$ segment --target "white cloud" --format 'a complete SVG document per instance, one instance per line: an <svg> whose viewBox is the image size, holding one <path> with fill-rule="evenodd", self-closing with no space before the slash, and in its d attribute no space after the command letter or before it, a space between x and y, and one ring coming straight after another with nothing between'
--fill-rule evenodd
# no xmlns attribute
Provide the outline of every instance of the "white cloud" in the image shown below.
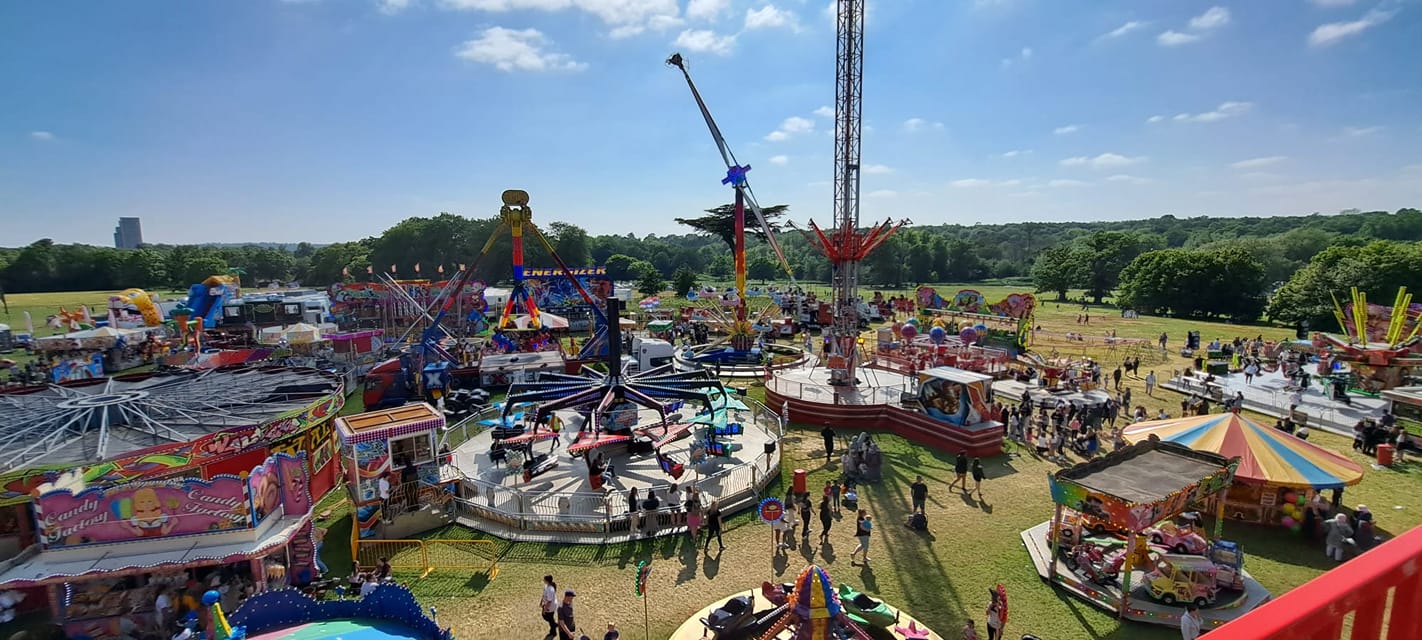
<svg viewBox="0 0 1422 640"><path fill-rule="evenodd" d="M436 0L437 7L448 10L501 13L517 11L542 11L553 12L574 9L596 16L613 29L615 38L638 34L647 28L667 28L681 24L678 0Z"/></svg>
<svg viewBox="0 0 1422 640"><path fill-rule="evenodd" d="M774 4L768 4L758 10L746 9L744 28L748 30L775 28L788 28L795 31L799 31L799 24L796 15L791 11L779 9Z"/></svg>
<svg viewBox="0 0 1422 640"><path fill-rule="evenodd" d="M398 14L411 6L413 0L377 0L377 8L379 12L388 15Z"/></svg>
<svg viewBox="0 0 1422 640"><path fill-rule="evenodd" d="M1147 26L1148 22L1138 21L1128 21L1119 27L1101 36L1100 39L1111 39L1121 37L1138 30Z"/></svg>
<svg viewBox="0 0 1422 640"><path fill-rule="evenodd" d="M1230 23L1231 15L1228 9L1218 6L1213 6L1200 15L1193 18L1189 21L1187 31L1166 30L1157 36L1157 42L1162 46L1173 47L1193 43L1200 40L1207 34Z"/></svg>
<svg viewBox="0 0 1422 640"><path fill-rule="evenodd" d="M1189 22L1189 28L1199 31L1209 31L1229 24L1231 17L1229 10L1223 7L1218 6L1214 6L1209 9L1199 16L1192 18Z"/></svg>
<svg viewBox="0 0 1422 640"><path fill-rule="evenodd" d="M1375 9L1370 11L1358 20L1323 24L1310 33L1308 41L1311 46L1328 46L1350 37L1358 35L1371 28L1382 24L1391 19L1398 12L1394 10L1386 11Z"/></svg>
<svg viewBox="0 0 1422 640"><path fill-rule="evenodd" d="M903 123L904 130L912 132L928 129L938 130L942 130L945 125L941 122L930 122L921 118L914 117L907 120Z"/></svg>
<svg viewBox="0 0 1422 640"><path fill-rule="evenodd" d="M1249 102L1229 101L1220 104L1215 110L1196 114L1184 113L1178 114L1172 118L1180 122L1189 122L1210 123L1241 115L1252 110L1253 104Z"/></svg>
<svg viewBox="0 0 1422 640"><path fill-rule="evenodd" d="M885 165L879 164L870 164L862 166L861 171L863 174L874 175L880 175L892 173L893 169Z"/></svg>
<svg viewBox="0 0 1422 640"><path fill-rule="evenodd" d="M886 190L880 190L872 191L865 195L870 198L894 198L899 195L897 191L884 189Z"/></svg>
<svg viewBox="0 0 1422 640"><path fill-rule="evenodd" d="M990 180L975 178L967 178L950 181L949 185L954 188L975 188L992 186L995 184Z"/></svg>
<svg viewBox="0 0 1422 640"><path fill-rule="evenodd" d="M1031 154L1032 150L1011 150L1007 152L1002 153L1001 157L1009 159Z"/></svg>
<svg viewBox="0 0 1422 640"><path fill-rule="evenodd" d="M686 7L685 14L688 19L708 20L713 20L721 13L729 8L730 0L690 0Z"/></svg>
<svg viewBox="0 0 1422 640"><path fill-rule="evenodd" d="M714 31L701 29L688 29L681 32L672 45L693 52L706 52L718 55L728 55L733 48L736 40L736 35L718 36Z"/></svg>
<svg viewBox="0 0 1422 640"><path fill-rule="evenodd" d="M32 139L42 141L53 141L55 137L50 131L36 130L38 131L33 131L29 134Z"/></svg>
<svg viewBox="0 0 1422 640"><path fill-rule="evenodd" d="M789 160L789 157L785 155L777 155L769 157L769 162L775 165L783 166L788 164Z"/></svg>
<svg viewBox="0 0 1422 640"><path fill-rule="evenodd" d="M491 65L503 71L581 71L587 67L586 63L577 62L568 55L547 50L548 40L542 33L535 29L514 30L496 26L484 30L477 39L464 41L455 51L456 56L474 62Z"/></svg>
<svg viewBox="0 0 1422 640"><path fill-rule="evenodd" d="M1147 123L1157 123L1163 121L1166 117L1162 115L1153 115L1147 119Z"/></svg>
<svg viewBox="0 0 1422 640"><path fill-rule="evenodd" d="M1087 186L1089 183L1079 180L1065 179L1053 179L1048 182L1046 186L1054 188Z"/></svg>
<svg viewBox="0 0 1422 640"><path fill-rule="evenodd" d="M1094 169L1112 168L1129 166L1145 162L1148 158L1144 156L1131 157L1109 152L1094 157L1080 156L1063 159L1060 164L1067 167L1084 166Z"/></svg>
<svg viewBox="0 0 1422 640"><path fill-rule="evenodd" d="M807 133L813 131L814 127L814 122L806 118L796 116L792 116L784 120L778 129L772 132L765 137L766 141L776 142L788 140L795 134Z"/></svg>
<svg viewBox="0 0 1422 640"><path fill-rule="evenodd" d="M833 118L836 116L834 109L828 106L821 106L813 111L814 115L825 118Z"/></svg>
<svg viewBox="0 0 1422 640"><path fill-rule="evenodd" d="M1136 185L1146 184L1151 182L1151 180L1126 174L1115 174L1106 178L1107 181L1124 183Z"/></svg>
<svg viewBox="0 0 1422 640"><path fill-rule="evenodd" d="M1255 169L1272 165L1288 160L1287 156L1268 156L1248 159L1232 163L1230 166L1236 169Z"/></svg>
<svg viewBox="0 0 1422 640"><path fill-rule="evenodd" d="M1081 129L1081 125L1072 124L1067 125L1056 128L1053 132L1056 135L1068 135L1077 132Z"/></svg>
<svg viewBox="0 0 1422 640"><path fill-rule="evenodd" d="M1358 127L1351 126L1343 128L1344 135L1351 137L1360 137L1372 135L1380 132L1385 128L1380 126L1376 126Z"/></svg>
<svg viewBox="0 0 1422 640"><path fill-rule="evenodd" d="M1033 55L1033 49L1029 47L1023 47L1016 56L1005 58L1002 59L1001 63L1004 68L1008 67L1017 62L1024 62L1030 59Z"/></svg>
<svg viewBox="0 0 1422 640"><path fill-rule="evenodd" d="M1201 39L1201 36L1194 34L1178 32L1173 30L1168 30L1157 35L1157 40L1160 45L1169 47L1178 46L1195 42Z"/></svg>

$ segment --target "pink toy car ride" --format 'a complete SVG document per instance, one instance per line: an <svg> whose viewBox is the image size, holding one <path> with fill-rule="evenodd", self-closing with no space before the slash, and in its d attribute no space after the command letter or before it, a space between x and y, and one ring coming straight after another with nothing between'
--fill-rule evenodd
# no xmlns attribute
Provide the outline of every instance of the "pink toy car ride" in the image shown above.
<svg viewBox="0 0 1422 640"><path fill-rule="evenodd" d="M1154 528L1148 529L1144 532L1149 538L1152 544L1169 548L1176 553L1180 554L1203 555L1208 551L1209 546L1205 538L1197 533L1190 527L1180 527L1172 523L1166 522Z"/></svg>

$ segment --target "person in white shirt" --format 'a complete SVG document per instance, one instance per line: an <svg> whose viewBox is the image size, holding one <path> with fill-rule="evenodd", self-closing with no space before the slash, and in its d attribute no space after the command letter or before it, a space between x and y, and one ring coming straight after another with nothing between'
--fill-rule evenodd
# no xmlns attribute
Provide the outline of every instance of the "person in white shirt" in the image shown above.
<svg viewBox="0 0 1422 640"><path fill-rule="evenodd" d="M166 630L167 626L171 619L171 615L173 610L171 599L166 591L160 590L155 600L154 608L155 614L154 619L156 624L160 630Z"/></svg>
<svg viewBox="0 0 1422 640"><path fill-rule="evenodd" d="M390 509L391 485L387 475L381 475L378 480L378 491L381 502L381 518L388 520L393 519Z"/></svg>
<svg viewBox="0 0 1422 640"><path fill-rule="evenodd" d="M1200 637L1202 622L1198 607L1193 604L1187 605L1185 614L1181 618L1181 622L1180 626L1181 630L1182 640L1195 640Z"/></svg>
<svg viewBox="0 0 1422 640"><path fill-rule="evenodd" d="M1145 379L1145 385L1147 396L1153 396L1153 391L1157 383L1157 379L1154 371L1150 371Z"/></svg>
<svg viewBox="0 0 1422 640"><path fill-rule="evenodd" d="M557 586L551 575L545 575L543 592L539 604L541 617L550 626L546 637L553 637L557 635L558 629L555 617L558 606Z"/></svg>
<svg viewBox="0 0 1422 640"><path fill-rule="evenodd" d="M367 576L365 582L361 585L360 596L363 598L374 592L379 584L373 576Z"/></svg>

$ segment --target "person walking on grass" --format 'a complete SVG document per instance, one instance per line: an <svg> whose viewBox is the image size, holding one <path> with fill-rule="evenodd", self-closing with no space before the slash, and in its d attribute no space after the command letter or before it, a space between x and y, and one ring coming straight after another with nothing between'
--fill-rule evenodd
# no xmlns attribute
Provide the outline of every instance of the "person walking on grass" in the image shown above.
<svg viewBox="0 0 1422 640"><path fill-rule="evenodd" d="M911 486L912 513L924 512L928 488L920 474Z"/></svg>
<svg viewBox="0 0 1422 640"><path fill-rule="evenodd" d="M812 507L808 495L800 497L797 502L799 507L799 517L802 527L801 539L804 544L808 544L808 538L810 533L812 521Z"/></svg>
<svg viewBox="0 0 1422 640"><path fill-rule="evenodd" d="M833 460L835 434L833 429L827 425L821 432L826 458L826 464Z"/></svg>
<svg viewBox="0 0 1422 640"><path fill-rule="evenodd" d="M577 637L576 633L577 629L575 621L573 605L573 599L576 595L574 591L570 589L564 591L562 603L558 608L557 613L558 636L559 640L573 640Z"/></svg>
<svg viewBox="0 0 1422 640"><path fill-rule="evenodd" d="M983 495L981 489L981 483L985 477L985 473L980 458L973 458L971 466L971 473L974 484L974 491L978 494L979 500L983 499Z"/></svg>
<svg viewBox="0 0 1422 640"><path fill-rule="evenodd" d="M829 497L825 496L820 502L818 511L819 519L822 525L822 532L818 538L821 543L829 543L829 533L832 521L832 515Z"/></svg>
<svg viewBox="0 0 1422 640"><path fill-rule="evenodd" d="M954 466L955 478L948 488L950 491L961 483L961 487L963 491L967 491L966 480L969 467L969 460L965 450L960 450L956 457Z"/></svg>
<svg viewBox="0 0 1422 640"><path fill-rule="evenodd" d="M1157 383L1157 379L1154 371L1152 369L1145 378L1145 388L1148 396L1153 397L1153 391Z"/></svg>
<svg viewBox="0 0 1422 640"><path fill-rule="evenodd" d="M724 550L724 545L722 541L721 535L723 527L722 516L717 500L713 499L710 503L705 515L705 525L707 538L705 543L704 552L709 554L709 545L713 536L718 544L719 550Z"/></svg>
<svg viewBox="0 0 1422 640"><path fill-rule="evenodd" d="M871 532L872 532L872 519L863 508L858 511L856 526L856 533L857 545L851 554L851 566L860 566L854 561L856 557L862 553L863 557L863 565L867 567L870 560L868 556Z"/></svg>
<svg viewBox="0 0 1422 640"><path fill-rule="evenodd" d="M545 638L551 638L558 634L558 626L556 620L556 616L558 608L558 596L557 587L552 575L545 575L543 592L539 605L542 618L548 625L548 631Z"/></svg>
<svg viewBox="0 0 1422 640"><path fill-rule="evenodd" d="M841 511L840 506L842 492L839 480L836 478L830 482L828 486L830 499L832 504L834 513L838 515Z"/></svg>

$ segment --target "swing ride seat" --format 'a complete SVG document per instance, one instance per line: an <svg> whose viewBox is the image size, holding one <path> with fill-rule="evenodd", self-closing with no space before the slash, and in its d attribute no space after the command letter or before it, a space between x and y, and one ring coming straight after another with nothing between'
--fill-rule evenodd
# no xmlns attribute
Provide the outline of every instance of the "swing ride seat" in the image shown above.
<svg viewBox="0 0 1422 640"><path fill-rule="evenodd" d="M685 471L685 462L670 455L657 452L656 456L659 466L663 472L668 474L674 480L679 480Z"/></svg>
<svg viewBox="0 0 1422 640"><path fill-rule="evenodd" d="M557 467L559 462L555 456L546 455L543 455L532 458L524 463L524 481L527 482Z"/></svg>
<svg viewBox="0 0 1422 640"><path fill-rule="evenodd" d="M525 434L525 428L517 425L509 426L496 427L492 429L491 433L494 440L505 440Z"/></svg>
<svg viewBox="0 0 1422 640"><path fill-rule="evenodd" d="M741 449L742 445L734 443L706 442L706 452L708 456L727 457L733 453Z"/></svg>
<svg viewBox="0 0 1422 640"><path fill-rule="evenodd" d="M742 423L730 423L726 425L714 427L712 433L716 436L732 436L741 435L745 432Z"/></svg>

